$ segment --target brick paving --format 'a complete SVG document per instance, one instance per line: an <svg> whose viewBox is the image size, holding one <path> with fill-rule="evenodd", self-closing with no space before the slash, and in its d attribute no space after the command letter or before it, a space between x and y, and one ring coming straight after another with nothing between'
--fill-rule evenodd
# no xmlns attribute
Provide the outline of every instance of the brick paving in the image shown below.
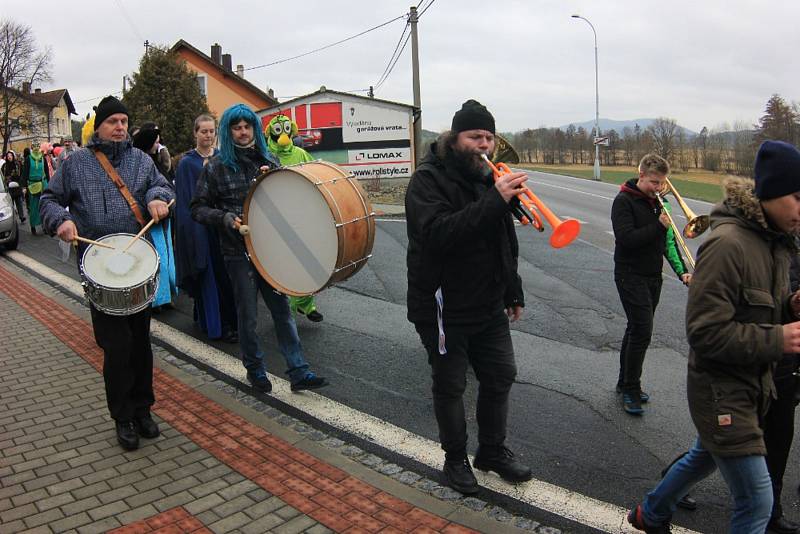
<svg viewBox="0 0 800 534"><path fill-rule="evenodd" d="M306 452L245 419L160 368L155 369L154 382L157 402L152 411L163 432L156 440L143 440L140 450L125 452L117 444L113 425L107 413L101 371L102 351L95 345L91 326L86 320L0 264L0 394L0 532L235 532L320 533L329 532L475 532L442 516L431 513Z"/></svg>

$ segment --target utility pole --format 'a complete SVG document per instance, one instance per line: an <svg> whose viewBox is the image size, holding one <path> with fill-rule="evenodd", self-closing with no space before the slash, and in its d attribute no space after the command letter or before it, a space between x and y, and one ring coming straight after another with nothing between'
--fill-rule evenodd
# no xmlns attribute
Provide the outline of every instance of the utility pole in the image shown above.
<svg viewBox="0 0 800 534"><path fill-rule="evenodd" d="M122 84L122 92L123 96L126 94L127 90L127 75L123 75Z"/></svg>
<svg viewBox="0 0 800 534"><path fill-rule="evenodd" d="M411 30L412 52L412 68L414 105L417 110L414 117L414 126L413 130L414 144L414 156L415 166L422 159L422 130L419 70L418 43L417 28L418 17L416 7L410 7L409 22Z"/></svg>
<svg viewBox="0 0 800 534"><path fill-rule="evenodd" d="M148 54L149 52L149 46L150 48L149 40L145 40L144 44L145 50L145 54Z"/></svg>

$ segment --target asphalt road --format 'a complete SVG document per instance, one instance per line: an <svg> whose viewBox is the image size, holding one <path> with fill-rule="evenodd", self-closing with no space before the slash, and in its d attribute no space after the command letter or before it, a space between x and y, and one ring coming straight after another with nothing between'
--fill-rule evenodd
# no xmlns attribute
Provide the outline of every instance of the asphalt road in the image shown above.
<svg viewBox="0 0 800 534"><path fill-rule="evenodd" d="M643 383L652 398L643 417L636 418L623 414L614 390L618 366L618 350L626 322L613 281L613 243L609 215L617 186L554 175L531 173L530 185L558 216L576 218L583 222L580 238L566 249L554 250L547 243L547 236L519 226L517 230L521 247L520 269L527 301L524 318L512 326L518 366L518 380L512 392L508 443L521 459L532 464L536 478L621 506L632 506L657 483L661 469L692 444L695 433L689 417L685 396L686 356L688 352L684 330L686 289L666 270L653 340L645 363ZM405 319L405 252L407 241L404 220L379 221L373 257L357 276L318 295L318 306L326 321L317 324L298 318L299 333L312 367L333 383L320 394L431 439L438 437L430 400L429 368L414 329ZM693 492L701 506L697 513L678 511L674 522L701 532L725 532L727 523L729 496L720 476L714 475ZM23 232L19 251L67 275L77 277L74 254L66 264L60 261L56 240ZM797 486L800 477L795 447L785 478L784 508L789 519L800 520ZM180 295L176 309L162 312L157 318L187 333L205 339L191 321L191 301ZM262 306L259 325L268 353L268 366L273 373L283 369L266 309ZM474 416L475 383L471 380L467 396L471 445L476 446ZM690 201L689 206L699 214L709 213L710 204ZM213 343L216 347L236 355L237 346ZM689 243L694 253L702 238ZM675 208L678 225L686 224Z"/></svg>

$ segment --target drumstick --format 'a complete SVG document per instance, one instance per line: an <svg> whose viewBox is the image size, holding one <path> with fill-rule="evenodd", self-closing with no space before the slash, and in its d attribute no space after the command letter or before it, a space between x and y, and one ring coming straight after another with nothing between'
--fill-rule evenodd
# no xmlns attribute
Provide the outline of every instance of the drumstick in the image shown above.
<svg viewBox="0 0 800 534"><path fill-rule="evenodd" d="M237 229L242 236L248 235L250 233L250 229L248 225L245 225L238 222L234 221L234 229Z"/></svg>
<svg viewBox="0 0 800 534"><path fill-rule="evenodd" d="M101 247L116 250L116 248L108 244L75 235L75 241L80 241L88 244L92 244Z"/></svg>
<svg viewBox="0 0 800 534"><path fill-rule="evenodd" d="M139 232L135 237L130 240L126 246L122 249L122 253L125 253L137 240L143 236L145 232L151 228L156 221L153 217ZM171 207L174 204L175 200L174 198L167 204L167 208Z"/></svg>

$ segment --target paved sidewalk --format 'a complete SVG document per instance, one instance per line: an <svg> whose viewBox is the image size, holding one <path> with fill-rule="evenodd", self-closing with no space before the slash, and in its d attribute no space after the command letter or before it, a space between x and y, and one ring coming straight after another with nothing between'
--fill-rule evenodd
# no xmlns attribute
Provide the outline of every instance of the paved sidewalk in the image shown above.
<svg viewBox="0 0 800 534"><path fill-rule="evenodd" d="M269 416L237 401L235 391L221 391L199 373L189 373L171 363L175 358L156 346L157 367L154 379L157 402L152 411L163 432L159 439L143 441L140 449L126 453L119 447L106 406L101 370L102 352L95 344L86 309L49 286L5 262L0 262L0 515L0 532L257 532L295 533L354 532L521 532L512 526L493 520L457 502L447 502L374 471L329 449Z"/></svg>

